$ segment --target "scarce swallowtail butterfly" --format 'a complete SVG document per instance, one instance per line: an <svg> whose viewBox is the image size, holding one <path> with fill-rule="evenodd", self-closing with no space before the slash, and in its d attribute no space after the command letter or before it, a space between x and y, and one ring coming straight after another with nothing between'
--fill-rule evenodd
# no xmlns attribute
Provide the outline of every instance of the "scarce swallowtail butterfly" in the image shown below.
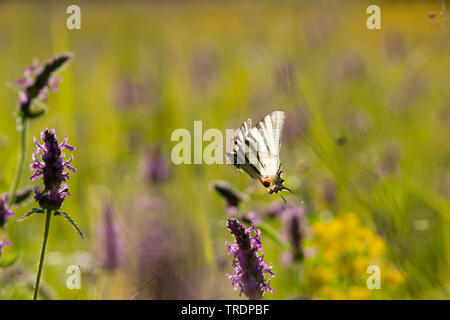
<svg viewBox="0 0 450 320"><path fill-rule="evenodd" d="M256 125L253 129L251 119L245 120L240 129L237 130L233 139L233 148L232 152L225 153L230 163L238 169L245 171L252 178L260 181L270 194L279 192L283 190L291 191L283 184L281 163L279 158L279 154L281 143L281 137L285 115L283 111L274 111L268 115Z"/></svg>

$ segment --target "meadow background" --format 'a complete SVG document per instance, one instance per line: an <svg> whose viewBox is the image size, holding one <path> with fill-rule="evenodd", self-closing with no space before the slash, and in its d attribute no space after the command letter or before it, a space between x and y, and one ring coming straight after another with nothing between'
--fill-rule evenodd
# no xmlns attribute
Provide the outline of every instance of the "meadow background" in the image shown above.
<svg viewBox="0 0 450 320"><path fill-rule="evenodd" d="M449 37L428 18L430 11L440 12L440 1L376 1L381 8L382 30L367 30L366 23L368 1L319 1L139 2L81 1L82 29L69 31L65 26L69 1L40 2L0 1L0 193L8 191L15 170L19 136L15 128L16 93L4 84L20 78L25 67L37 56L41 62L57 52L74 52L74 59L62 74L60 92L49 94L49 113L30 123L26 165L21 187L29 186L32 141L45 127L55 128L58 136L69 133L69 143L76 146L73 164L78 171L70 178L71 195L63 205L86 234L82 240L63 219L52 219L41 298L56 299L234 299L240 297L224 274L233 272L224 242L233 240L226 228L226 209L223 199L210 188L213 181L224 180L249 197L238 209L243 213L251 211L261 217L283 202L245 175L226 165L171 165L171 132L178 127L193 130L193 120L203 120L203 128L237 128L247 116L255 122L277 108L287 113L281 153L286 183L296 194L286 196L288 202L305 205L307 219L304 223L303 260L290 263L283 260L289 248L283 238L283 220L266 218L262 238L266 261L274 263L273 295L267 293L265 299L385 299L450 298L449 260L450 256L450 108ZM16 259L10 267L0 269L0 299L30 299L42 237L44 216L34 216L20 224L9 221L4 232L13 244L3 250L3 259ZM118 231L118 264L106 269L103 236L106 212L111 212ZM81 291L66 288L66 267L74 264L82 267ZM381 267L381 290L368 290L366 268L373 263ZM32 200L13 210L18 218L34 205Z"/></svg>

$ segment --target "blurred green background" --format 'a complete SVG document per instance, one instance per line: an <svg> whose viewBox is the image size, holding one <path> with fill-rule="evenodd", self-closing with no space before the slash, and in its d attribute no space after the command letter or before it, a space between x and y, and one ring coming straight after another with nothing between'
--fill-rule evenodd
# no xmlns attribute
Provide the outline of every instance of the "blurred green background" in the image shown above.
<svg viewBox="0 0 450 320"><path fill-rule="evenodd" d="M300 262L286 265L281 262L286 248L273 236L282 231L281 221L269 220L270 234L262 233L266 261L274 263L273 295L267 294L265 299L370 299L449 298L450 219L450 110L449 37L428 18L428 13L442 9L440 1L380 1L382 30L367 30L366 1L333 2L325 1L138 2L81 1L81 30L66 29L68 1L42 2L1 1L0 6L0 85L17 80L36 56L42 61L58 52L73 51L75 59L61 74L60 92L49 94L49 113L30 124L25 172L20 187L29 186L32 140L45 127L54 128L61 139L67 131L70 143L76 147L73 164L78 171L70 176L71 195L63 205L87 235L83 241L63 219L53 218L42 284L46 299L154 299L177 298L211 299L240 298L224 275L233 271L223 242L232 240L226 228L226 214L223 200L210 189L213 180L226 180L250 197L238 210L262 215L281 200L245 175L226 165L171 165L171 174L160 181L149 179L141 169L150 150L158 148L170 162L171 132L178 127L193 131L193 120L203 120L203 128L237 128L247 116L255 122L275 109L287 112L281 155L286 183L296 194L286 196L288 202L304 201L310 231L303 245L313 253ZM18 255L14 265L0 270L0 299L29 299L42 239L44 216L35 216L20 224L9 221L5 232L14 245L3 250L4 257ZM16 93L5 85L0 90L0 193L8 192L16 164L19 136L15 127ZM104 212L109 203L120 232L121 264L117 270L106 272L99 263L104 252L100 238ZM66 267L74 264L82 266L81 291L66 288ZM369 290L366 286L368 264L381 265L381 290ZM18 218L34 205L32 201L13 210Z"/></svg>

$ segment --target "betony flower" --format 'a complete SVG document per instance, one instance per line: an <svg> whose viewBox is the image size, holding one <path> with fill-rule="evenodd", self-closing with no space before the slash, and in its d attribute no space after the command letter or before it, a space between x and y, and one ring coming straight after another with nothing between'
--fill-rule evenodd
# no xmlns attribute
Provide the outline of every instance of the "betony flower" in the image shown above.
<svg viewBox="0 0 450 320"><path fill-rule="evenodd" d="M260 216L254 211L249 211L246 215L242 215L242 220L245 222L251 223L255 225L258 225L262 220Z"/></svg>
<svg viewBox="0 0 450 320"><path fill-rule="evenodd" d="M310 113L306 105L300 104L296 104L294 109L288 111L287 116L285 121L284 130L283 136L289 146L294 146L300 139L304 138L309 126Z"/></svg>
<svg viewBox="0 0 450 320"><path fill-rule="evenodd" d="M217 52L216 48L211 46L206 45L202 45L193 48L190 65L190 74L191 82L195 90L199 93L204 93L214 85L219 77L221 69L220 61Z"/></svg>
<svg viewBox="0 0 450 320"><path fill-rule="evenodd" d="M34 190L35 194L35 200L39 203L40 207L44 209L57 210L61 207L64 200L66 196L70 195L68 187L66 184L61 186L57 186L51 190L46 192L41 192L38 186L35 186Z"/></svg>
<svg viewBox="0 0 450 320"><path fill-rule="evenodd" d="M323 183L322 188L322 193L324 198L326 202L330 205L334 203L336 199L337 187L334 181L328 179Z"/></svg>
<svg viewBox="0 0 450 320"><path fill-rule="evenodd" d="M305 210L304 206L300 206L291 204L286 206L281 215L282 220L284 225L284 238L288 241L292 248L292 252L287 256L291 258L285 262L291 261L297 259L301 260L303 258L302 243L304 239L306 232L306 223Z"/></svg>
<svg viewBox="0 0 450 320"><path fill-rule="evenodd" d="M233 254L234 258L232 264L235 270L236 274L232 275L227 274L227 278L231 279L234 290L241 289L241 293L244 293L250 300L261 299L266 291L273 293L273 289L269 287L271 279L266 282L265 277L266 272L273 278L272 264L269 266L264 260L264 256L261 241L260 231L253 226L247 229L234 218L228 218L227 222L227 226L231 233L235 238L235 243L231 244L227 242L224 243L228 248L228 255ZM252 237L251 233L256 233Z"/></svg>
<svg viewBox="0 0 450 320"><path fill-rule="evenodd" d="M134 228L133 231L136 234L138 243L137 262L136 268L133 272L133 277L135 277L140 287L144 284L150 281L150 285L146 286L139 294L138 299L154 299L158 300L171 299L192 299L196 296L191 292L194 286L192 283L192 272L187 265L190 257L187 238L182 236L174 231L166 215L158 215L157 219L150 221L138 220L143 229L138 232ZM194 285L198 289L199 284L198 282Z"/></svg>
<svg viewBox="0 0 450 320"><path fill-rule="evenodd" d="M293 91L297 86L296 75L297 69L295 64L293 60L286 58L280 61L279 61L277 69L275 71L274 83L276 88L277 89L282 92L289 93Z"/></svg>
<svg viewBox="0 0 450 320"><path fill-rule="evenodd" d="M141 163L141 170L144 175L150 183L160 183L165 181L169 179L171 175L171 168L170 163L158 147L151 150L142 158Z"/></svg>
<svg viewBox="0 0 450 320"><path fill-rule="evenodd" d="M152 104L154 102L156 91L156 86L152 79L144 85L141 81L134 79L126 77L122 77L115 81L117 82L113 91L115 93L113 98L115 103L120 109L125 110L133 110L139 106Z"/></svg>
<svg viewBox="0 0 450 320"><path fill-rule="evenodd" d="M115 270L121 265L122 261L122 247L119 235L119 225L115 223L113 215L112 209L109 205L105 208L103 216L104 220L101 226L100 233L102 237L101 267L105 270L110 272Z"/></svg>
<svg viewBox="0 0 450 320"><path fill-rule="evenodd" d="M228 214L235 214L240 203L247 198L245 194L240 193L237 189L233 188L229 182L223 181L214 181L211 186L226 202L226 210Z"/></svg>
<svg viewBox="0 0 450 320"><path fill-rule="evenodd" d="M302 246L304 240L309 234L307 219L305 213L305 207L302 205L289 203L286 204L274 206L270 209L267 215L270 217L280 218L283 223L283 238L289 243L292 250L284 254L282 259L283 263L287 265L291 263L295 260L301 260L306 256Z"/></svg>
<svg viewBox="0 0 450 320"><path fill-rule="evenodd" d="M39 62L37 58L34 59L32 65L26 68L22 78L21 78L16 81L16 85L20 87L19 98L19 110L27 117L33 117L34 115L30 109L34 99L38 99L46 102L49 91L58 91L58 83L63 80L54 74L61 69L65 64L71 60L73 54L67 53L56 55L45 62L43 66L39 66Z"/></svg>
<svg viewBox="0 0 450 320"><path fill-rule="evenodd" d="M14 216L14 214L8 205L7 200L5 195L3 195L0 199L0 227L3 227L8 219Z"/></svg>
<svg viewBox="0 0 450 320"><path fill-rule="evenodd" d="M44 189L42 193L37 185L34 189L35 193L35 198L43 209L56 210L60 208L66 196L70 195L69 190L67 185L61 183L69 181L69 171L76 172L76 169L71 166L73 156L71 155L69 159L65 160L65 156L62 152L63 148L72 151L76 148L67 144L67 133L63 142L59 145L54 129L50 130L48 128L41 132L42 146L35 137L34 141L36 148L32 156L33 162L30 166L30 170L35 170L34 174L29 178L32 180L42 177L44 184ZM41 161L36 156L42 152Z"/></svg>

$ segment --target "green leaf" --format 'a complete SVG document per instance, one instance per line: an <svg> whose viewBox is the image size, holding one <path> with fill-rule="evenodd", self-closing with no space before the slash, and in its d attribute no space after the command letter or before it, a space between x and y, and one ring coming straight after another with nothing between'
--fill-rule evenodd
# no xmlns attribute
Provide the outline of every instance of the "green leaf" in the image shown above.
<svg viewBox="0 0 450 320"><path fill-rule="evenodd" d="M42 109L37 111L27 113L27 118L32 119L38 118L39 117L46 113L47 110L46 109Z"/></svg>
<svg viewBox="0 0 450 320"><path fill-rule="evenodd" d="M16 253L12 253L10 254L6 254L8 255L3 254L0 259L0 268L5 268L10 266L14 264L14 262L18 259L19 255Z"/></svg>
<svg viewBox="0 0 450 320"><path fill-rule="evenodd" d="M83 235L80 229L73 219L71 218L69 214L63 211L55 211L54 214L55 216L60 215L61 215L66 218L66 219L76 230L80 235L82 239L83 237Z"/></svg>
<svg viewBox="0 0 450 320"><path fill-rule="evenodd" d="M289 244L281 239L278 234L276 230L272 228L269 224L266 223L261 221L260 223L256 225L257 228L261 230L262 234L267 236L271 239L277 244L281 246L283 248L287 250L291 249Z"/></svg>
<svg viewBox="0 0 450 320"><path fill-rule="evenodd" d="M28 218L35 213L44 213L44 210L40 208L33 208L21 217L15 221L15 223L20 222Z"/></svg>

